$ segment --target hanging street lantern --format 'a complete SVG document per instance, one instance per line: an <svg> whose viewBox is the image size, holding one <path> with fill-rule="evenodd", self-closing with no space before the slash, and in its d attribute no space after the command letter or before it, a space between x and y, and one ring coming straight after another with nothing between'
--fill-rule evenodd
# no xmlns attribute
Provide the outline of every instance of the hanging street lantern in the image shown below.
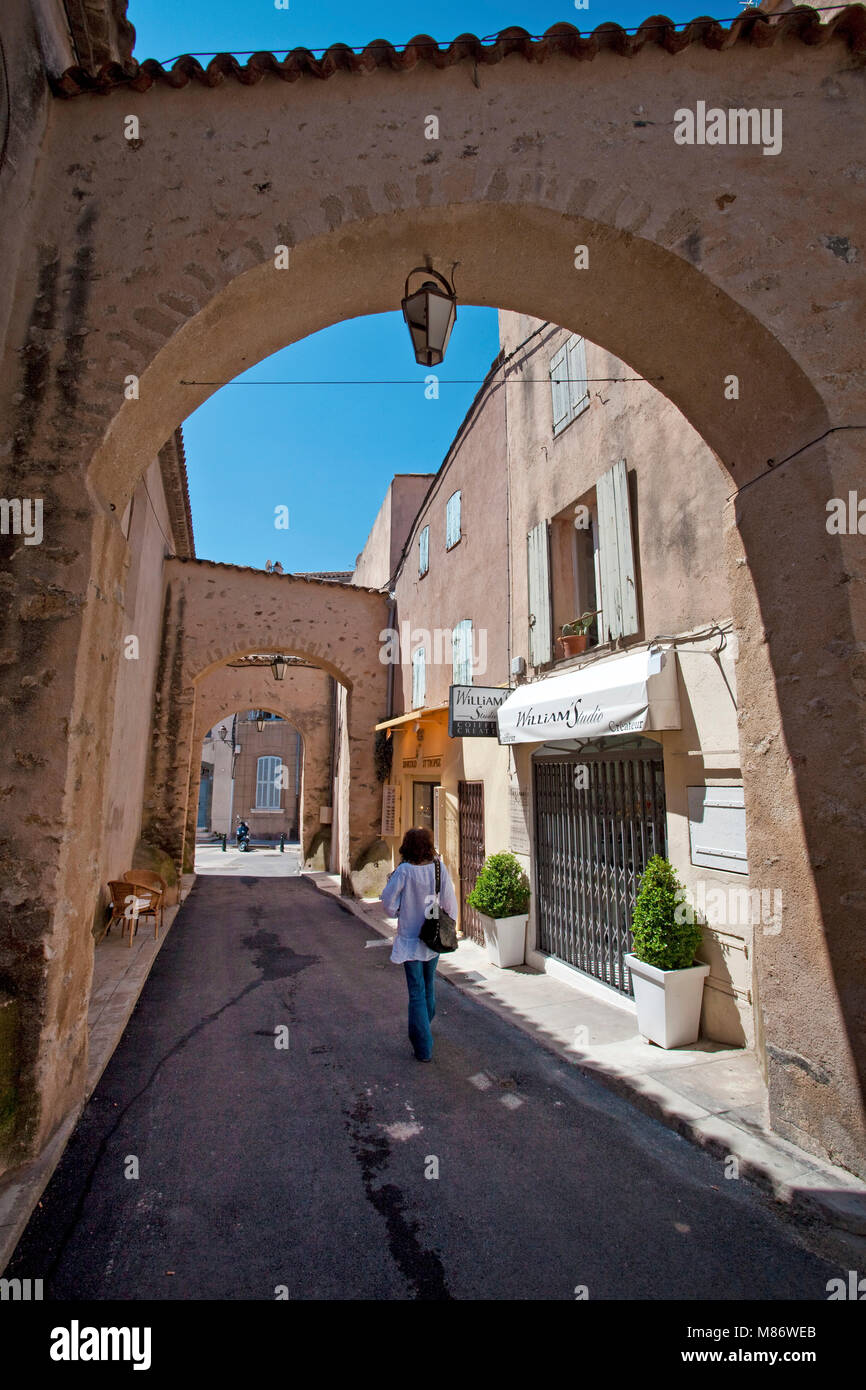
<svg viewBox="0 0 866 1390"><path fill-rule="evenodd" d="M285 674L288 663L285 657L281 655L276 655L271 662L271 668L275 680L280 681L284 679Z"/></svg>
<svg viewBox="0 0 866 1390"><path fill-rule="evenodd" d="M417 364L428 367L442 363L456 317L457 296L449 282L435 271L419 266L411 271L407 277L402 307L404 318L409 328ZM444 287L444 291L431 280L426 280L413 294L409 295L409 280L417 273L435 276Z"/></svg>
<svg viewBox="0 0 866 1390"><path fill-rule="evenodd" d="M257 715L256 722L258 732L260 733L264 732L265 726L267 722L263 711L259 711Z"/></svg>

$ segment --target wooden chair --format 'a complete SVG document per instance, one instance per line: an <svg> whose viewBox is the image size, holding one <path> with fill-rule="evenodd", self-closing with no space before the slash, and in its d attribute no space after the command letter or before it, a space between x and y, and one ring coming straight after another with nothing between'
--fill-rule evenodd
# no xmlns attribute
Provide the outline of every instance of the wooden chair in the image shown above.
<svg viewBox="0 0 866 1390"><path fill-rule="evenodd" d="M112 914L106 929L107 935L115 921L122 921L124 933L129 924L129 946L131 947L138 920L142 916L150 915L154 916L155 936L158 937L158 918L157 893L147 885L125 879L108 882L108 886L111 897Z"/></svg>
<svg viewBox="0 0 866 1390"><path fill-rule="evenodd" d="M156 872L144 869L132 869L124 873L122 877L127 882L145 886L153 893L158 895L154 904L159 913L159 929L163 923L165 897L168 889L166 881Z"/></svg>

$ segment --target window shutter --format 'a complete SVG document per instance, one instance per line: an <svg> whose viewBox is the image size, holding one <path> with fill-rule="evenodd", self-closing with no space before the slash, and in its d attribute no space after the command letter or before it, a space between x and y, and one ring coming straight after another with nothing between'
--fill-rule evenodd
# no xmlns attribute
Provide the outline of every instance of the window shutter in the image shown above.
<svg viewBox="0 0 866 1390"><path fill-rule="evenodd" d="M429 526L425 526L420 534L419 541L419 576L423 576L428 571L429 565Z"/></svg>
<svg viewBox="0 0 866 1390"><path fill-rule="evenodd" d="M547 521L542 521L528 533L529 637L530 663L536 667L552 660L550 571Z"/></svg>
<svg viewBox="0 0 866 1390"><path fill-rule="evenodd" d="M571 336L566 345L566 362L569 381L568 391L570 407L569 418L574 418L589 402L586 359L585 340L579 336Z"/></svg>
<svg viewBox="0 0 866 1390"><path fill-rule="evenodd" d="M598 480L597 489L601 591L601 640L612 640L638 631L636 580L632 540L626 461L622 458Z"/></svg>
<svg viewBox="0 0 866 1390"><path fill-rule="evenodd" d="M279 809L281 790L277 783L278 770L281 764L278 756L261 756L257 761L256 794L256 809Z"/></svg>
<svg viewBox="0 0 866 1390"><path fill-rule="evenodd" d="M467 619L462 621L455 626L452 637L453 659L453 684L458 685L468 685L473 683L472 655L472 621Z"/></svg>
<svg viewBox="0 0 866 1390"><path fill-rule="evenodd" d="M459 541L461 533L461 492L457 491L449 499L446 506L446 548L450 548Z"/></svg>
<svg viewBox="0 0 866 1390"><path fill-rule="evenodd" d="M569 421L569 388L565 378L567 377L566 348L562 347L551 359L549 369L552 393L553 425L554 434Z"/></svg>
<svg viewBox="0 0 866 1390"><path fill-rule="evenodd" d="M424 647L418 647L413 655L413 689L412 700L413 708L420 708L424 705L426 697L426 655Z"/></svg>

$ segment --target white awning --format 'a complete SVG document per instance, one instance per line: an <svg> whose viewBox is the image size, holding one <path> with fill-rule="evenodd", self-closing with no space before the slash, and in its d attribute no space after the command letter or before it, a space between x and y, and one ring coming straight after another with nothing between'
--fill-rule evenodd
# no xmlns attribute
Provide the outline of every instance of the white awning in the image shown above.
<svg viewBox="0 0 866 1390"><path fill-rule="evenodd" d="M519 687L498 709L499 742L503 744L552 742L681 727L675 654L674 648L652 647L605 658L573 670Z"/></svg>

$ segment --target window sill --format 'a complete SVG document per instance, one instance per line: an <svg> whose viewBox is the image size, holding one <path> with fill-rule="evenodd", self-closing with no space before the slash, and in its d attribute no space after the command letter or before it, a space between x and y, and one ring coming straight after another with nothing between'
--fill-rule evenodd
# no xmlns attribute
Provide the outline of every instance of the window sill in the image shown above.
<svg viewBox="0 0 866 1390"><path fill-rule="evenodd" d="M578 667L591 657L606 656L611 654L616 650L614 646L609 644L597 644L574 656L566 656L555 658L543 668L547 672L559 670L563 668Z"/></svg>

